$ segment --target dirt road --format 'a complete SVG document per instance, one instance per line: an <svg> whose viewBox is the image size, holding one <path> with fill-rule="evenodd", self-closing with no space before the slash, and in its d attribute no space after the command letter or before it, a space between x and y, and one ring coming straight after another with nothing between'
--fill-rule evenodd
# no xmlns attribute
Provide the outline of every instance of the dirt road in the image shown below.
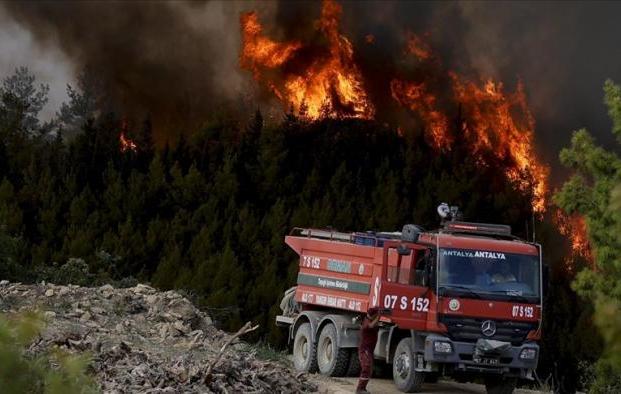
<svg viewBox="0 0 621 394"><path fill-rule="evenodd" d="M435 384L424 384L421 394L431 393L436 394L485 394L486 392L484 385L468 383L462 384L454 382L445 381L441 381ZM323 394L349 394L354 393L357 381L357 378L327 378L318 376L319 392ZM377 379L375 378L370 381L368 388L371 393L392 394L396 394L400 393L393 384L392 380L388 379ZM514 391L515 394L540 394L543 392L519 389Z"/></svg>

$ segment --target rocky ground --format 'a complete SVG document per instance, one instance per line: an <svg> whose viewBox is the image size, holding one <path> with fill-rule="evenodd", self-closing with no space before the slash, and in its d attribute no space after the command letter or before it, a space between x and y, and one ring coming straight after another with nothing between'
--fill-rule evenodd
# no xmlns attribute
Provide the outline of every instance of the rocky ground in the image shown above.
<svg viewBox="0 0 621 394"><path fill-rule="evenodd" d="M28 351L36 354L57 347L73 352L88 352L92 355L91 370L104 393L274 393L311 392L318 388L303 375L292 372L285 364L257 359L253 350L236 339L209 372L209 366L217 357L223 345L232 337L215 328L207 315L193 306L191 302L174 291L160 292L146 285L138 285L132 288L116 289L109 285L96 288L47 284L28 285L0 281L0 311L13 313L25 310L38 309L44 313L47 326Z"/></svg>

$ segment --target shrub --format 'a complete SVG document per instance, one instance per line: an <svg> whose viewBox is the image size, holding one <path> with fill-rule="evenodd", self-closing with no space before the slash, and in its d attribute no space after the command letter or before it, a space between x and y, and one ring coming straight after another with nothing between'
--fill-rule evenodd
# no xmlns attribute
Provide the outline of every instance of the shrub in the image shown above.
<svg viewBox="0 0 621 394"><path fill-rule="evenodd" d="M89 357L85 355L71 355L58 349L54 350L42 355L34 356L27 354L26 348L39 334L43 326L43 320L39 314L31 312L15 316L0 315L0 385L3 393L9 394L34 393L57 394L83 394L100 392L95 383L86 373Z"/></svg>

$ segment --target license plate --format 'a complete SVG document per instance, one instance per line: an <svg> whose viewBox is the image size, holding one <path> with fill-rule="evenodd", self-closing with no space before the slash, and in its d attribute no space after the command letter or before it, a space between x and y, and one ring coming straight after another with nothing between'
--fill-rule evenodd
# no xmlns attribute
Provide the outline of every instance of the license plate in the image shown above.
<svg viewBox="0 0 621 394"><path fill-rule="evenodd" d="M499 359L495 358L477 357L473 357L473 361L479 364L490 365L498 365L499 363Z"/></svg>

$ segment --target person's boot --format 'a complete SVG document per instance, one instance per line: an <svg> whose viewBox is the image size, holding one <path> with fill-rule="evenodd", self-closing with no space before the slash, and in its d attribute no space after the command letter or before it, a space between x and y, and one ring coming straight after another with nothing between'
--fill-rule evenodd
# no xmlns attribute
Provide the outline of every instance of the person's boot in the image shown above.
<svg viewBox="0 0 621 394"><path fill-rule="evenodd" d="M368 385L368 380L359 380L359 381L355 394L370 394L370 392L366 389L367 383Z"/></svg>

